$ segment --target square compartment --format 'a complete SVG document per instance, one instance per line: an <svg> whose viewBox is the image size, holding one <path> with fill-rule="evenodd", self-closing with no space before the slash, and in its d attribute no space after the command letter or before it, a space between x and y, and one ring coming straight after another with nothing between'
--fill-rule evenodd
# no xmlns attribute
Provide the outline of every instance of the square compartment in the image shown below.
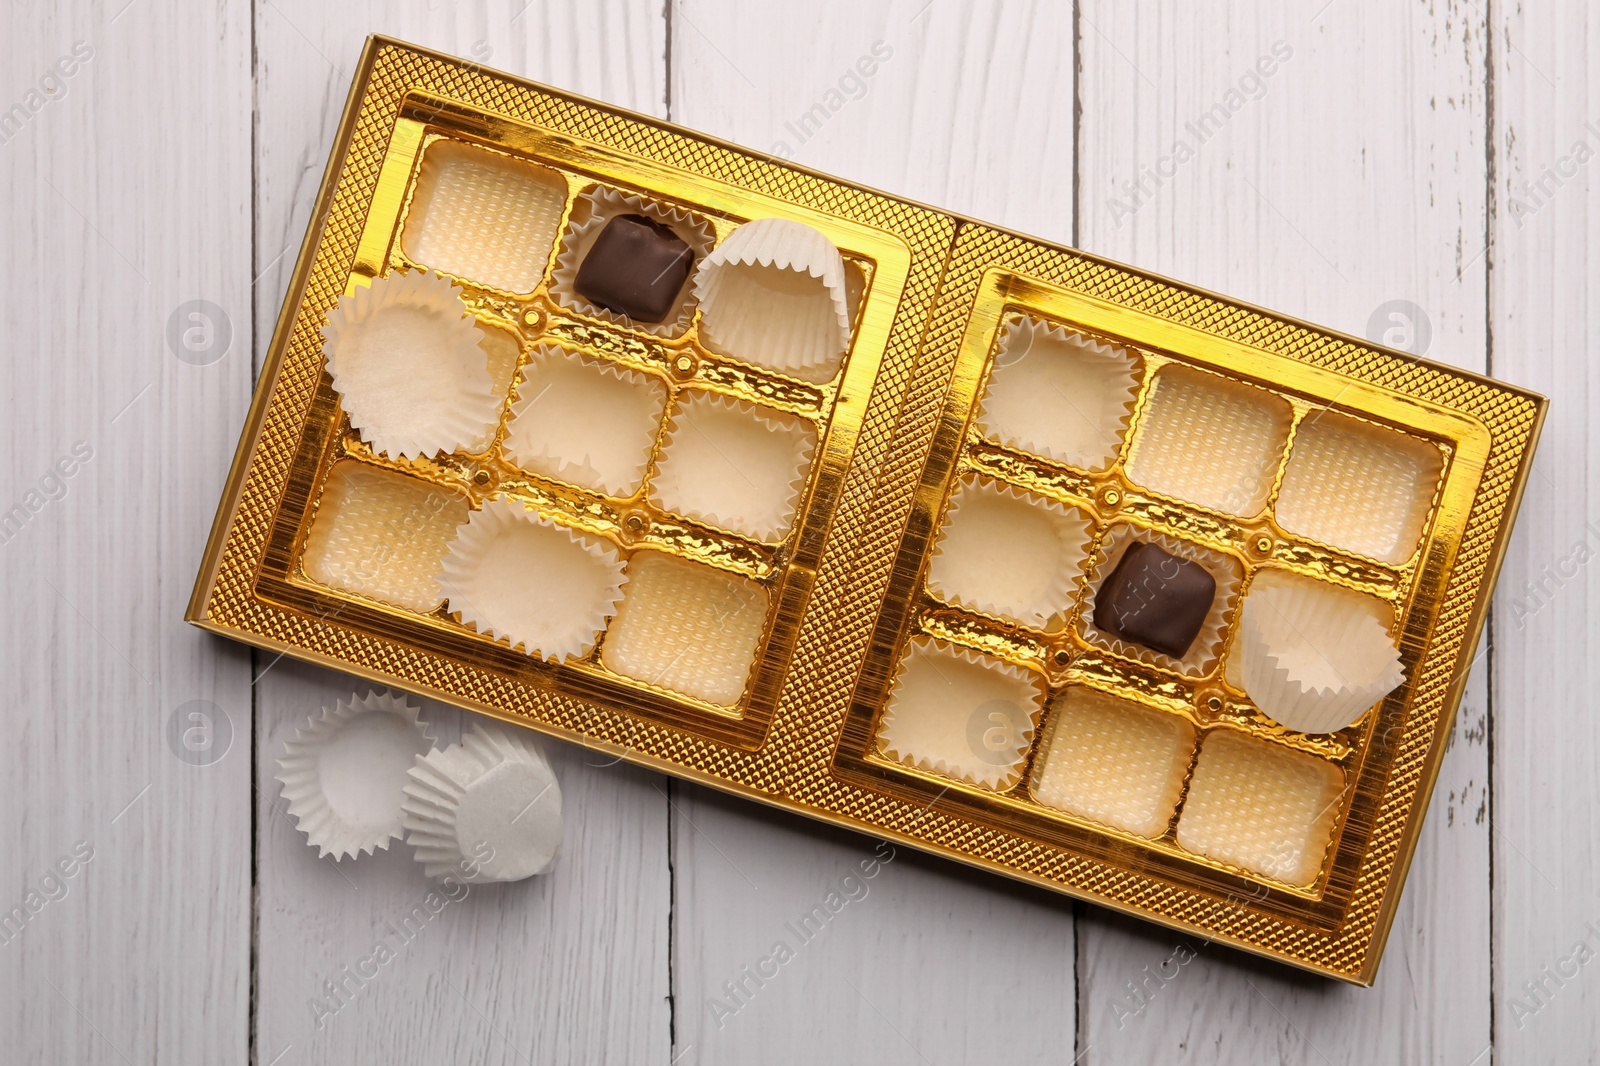
<svg viewBox="0 0 1600 1066"><path fill-rule="evenodd" d="M459 525L468 521L469 508L466 499L426 481L344 459L331 469L322 492L300 562L306 575L321 584L422 614L431 613L444 601L436 579L443 556Z"/></svg>
<svg viewBox="0 0 1600 1066"><path fill-rule="evenodd" d="M601 662L615 673L717 705L731 707L739 703L754 663L768 609L768 592L755 581L657 551L638 551L629 562L621 605L604 638Z"/></svg>
<svg viewBox="0 0 1600 1066"><path fill-rule="evenodd" d="M1442 468L1440 450L1425 441L1335 413L1325 412L1307 417L1296 430L1275 509L1277 521L1286 531L1390 564L1404 563L1415 551L1431 507Z"/></svg>
<svg viewBox="0 0 1600 1066"><path fill-rule="evenodd" d="M1176 810L1195 745L1195 729L1188 720L1083 686L1071 686L1054 702L1050 722L1032 778L1031 791L1037 802L1084 819L1150 839L1164 835Z"/></svg>
<svg viewBox="0 0 1600 1066"><path fill-rule="evenodd" d="M815 428L805 420L712 393L696 392L681 401L669 422L661 454L651 481L651 497L664 509L711 526L765 542L782 541L792 524L816 442Z"/></svg>
<svg viewBox="0 0 1600 1066"><path fill-rule="evenodd" d="M1321 870L1344 791L1344 776L1339 767L1315 756L1226 730L1214 730L1204 738L1177 828L1177 842L1190 852L1298 887L1313 883Z"/></svg>
<svg viewBox="0 0 1600 1066"><path fill-rule="evenodd" d="M878 728L879 744L887 758L998 792L1008 790L1019 780L1043 702L1042 682L1028 671L975 651L917 636L910 641Z"/></svg>
<svg viewBox="0 0 1600 1066"><path fill-rule="evenodd" d="M448 140L436 140L426 149L401 239L403 253L414 262L489 287L512 293L529 293L538 287L547 265L567 199L567 182L558 172L479 147Z"/></svg>
<svg viewBox="0 0 1600 1066"><path fill-rule="evenodd" d="M668 397L667 385L654 377L607 362L589 359L548 343L537 348L525 366L502 446L507 459L522 469L618 497L629 497L639 489L646 473Z"/></svg>
<svg viewBox="0 0 1600 1066"><path fill-rule="evenodd" d="M1262 389L1170 364L1157 373L1137 429L1127 467L1128 478L1140 486L1198 506L1242 517L1256 515L1265 506L1292 420L1292 408L1286 401Z"/></svg>
<svg viewBox="0 0 1600 1066"><path fill-rule="evenodd" d="M999 344L977 419L986 437L1033 454L1090 471L1104 470L1115 460L1136 396L1142 368L1141 358L1059 327L1024 318L1008 326Z"/></svg>
<svg viewBox="0 0 1600 1066"><path fill-rule="evenodd" d="M956 605L1039 629L1070 610L1090 540L1090 520L1079 511L1009 486L968 477L957 484L929 565L927 584L930 594Z"/></svg>

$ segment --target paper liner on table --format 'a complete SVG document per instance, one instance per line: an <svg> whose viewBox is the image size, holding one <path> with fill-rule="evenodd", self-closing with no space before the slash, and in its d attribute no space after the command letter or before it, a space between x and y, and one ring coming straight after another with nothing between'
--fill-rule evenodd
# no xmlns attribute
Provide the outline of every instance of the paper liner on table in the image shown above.
<svg viewBox="0 0 1600 1066"><path fill-rule="evenodd" d="M934 773L996 791L1007 791L1019 778L1043 702L1041 683L1029 671L969 649L918 635L912 638L897 670L895 681L878 727L878 740L885 757Z"/></svg>
<svg viewBox="0 0 1600 1066"><path fill-rule="evenodd" d="M1238 639L1239 677L1249 697L1263 713L1290 729L1308 733L1330 733L1353 724L1405 679L1399 652L1376 612L1383 608L1379 601L1308 578L1270 571L1258 576L1245 596Z"/></svg>
<svg viewBox="0 0 1600 1066"><path fill-rule="evenodd" d="M1257 387L1176 365L1167 365L1158 372L1145 403L1126 468L1128 478L1139 485L1180 500L1232 515L1251 516L1262 510L1269 495L1294 414L1286 400Z"/></svg>
<svg viewBox="0 0 1600 1066"><path fill-rule="evenodd" d="M540 747L526 731L478 720L460 743L416 757L405 784L403 808L406 837L428 877L470 883L514 881L550 871L559 855L563 831L560 787Z"/></svg>
<svg viewBox="0 0 1600 1066"><path fill-rule="evenodd" d="M714 393L696 391L679 403L669 417L661 452L651 483L651 495L663 508L705 524L767 542L782 540L792 525L816 444L816 431L809 422Z"/></svg>
<svg viewBox="0 0 1600 1066"><path fill-rule="evenodd" d="M985 435L1020 450L1087 470L1103 470L1115 460L1137 396L1142 365L1139 357L1060 327L1025 317L1008 324L1002 337L976 419Z"/></svg>
<svg viewBox="0 0 1600 1066"><path fill-rule="evenodd" d="M622 563L616 551L536 515L521 504L504 498L490 499L459 528L443 561L438 582L452 612L459 614L464 624L537 657L552 661L584 654L592 647L621 595Z"/></svg>
<svg viewBox="0 0 1600 1066"><path fill-rule="evenodd" d="M558 303L577 312L630 329L637 329L663 338L679 336L687 330L695 309L691 279L686 279L669 316L660 323L641 322L588 301L577 293L574 285L580 265L608 220L621 215L641 215L668 227L689 246L696 263L702 263L716 241L715 231L709 222L688 211L604 186L595 186L578 197L551 276L550 294Z"/></svg>
<svg viewBox="0 0 1600 1066"><path fill-rule="evenodd" d="M1097 823L1147 838L1163 836L1176 810L1195 745L1195 729L1187 719L1076 684L1054 701L1049 725L1035 763L1030 790L1040 803Z"/></svg>
<svg viewBox="0 0 1600 1066"><path fill-rule="evenodd" d="M1219 660L1222 635L1238 598L1243 575L1242 565L1231 557L1162 533L1118 522L1106 531L1096 552L1077 624L1081 637L1120 655L1190 676L1207 674ZM1180 659L1105 632L1094 624L1095 606L1104 585L1131 544L1136 541L1153 544L1165 552L1200 565L1216 581L1212 606L1185 656Z"/></svg>
<svg viewBox="0 0 1600 1066"><path fill-rule="evenodd" d="M461 288L437 276L420 271L385 275L341 298L329 313L322 331L328 369L352 427L377 451L396 457L417 457L468 449L498 422L502 398L494 393L482 335L460 296Z"/></svg>
<svg viewBox="0 0 1600 1066"><path fill-rule="evenodd" d="M769 607L768 591L749 578L657 551L640 549L629 560L622 602L605 637L600 658L609 671L727 708L739 704L756 658Z"/></svg>
<svg viewBox="0 0 1600 1066"><path fill-rule="evenodd" d="M849 348L850 310L842 255L823 233L801 223L779 218L760 218L736 227L699 265L692 285L701 311L700 337L711 350L781 372L820 367L838 358Z"/></svg>
<svg viewBox="0 0 1600 1066"><path fill-rule="evenodd" d="M441 138L426 147L401 239L404 254L417 263L511 293L532 293L543 276L567 198L567 184L559 172L473 145Z"/></svg>
<svg viewBox="0 0 1600 1066"><path fill-rule="evenodd" d="M433 738L418 718L419 707L402 698L384 693L369 693L318 711L285 745L277 776L291 816L321 858L331 854L337 859L388 849L390 840L400 839L403 826L402 792L412 760L433 748Z"/></svg>
<svg viewBox="0 0 1600 1066"><path fill-rule="evenodd" d="M587 359L554 344L537 346L524 369L503 445L507 458L521 468L623 498L635 492L645 477L669 391L657 378L606 361Z"/></svg>
<svg viewBox="0 0 1600 1066"><path fill-rule="evenodd" d="M939 599L973 610L1039 628L1070 610L1090 540L1090 520L1079 511L1004 483L989 482L969 473L960 480L954 492L931 557L927 580L928 591Z"/></svg>

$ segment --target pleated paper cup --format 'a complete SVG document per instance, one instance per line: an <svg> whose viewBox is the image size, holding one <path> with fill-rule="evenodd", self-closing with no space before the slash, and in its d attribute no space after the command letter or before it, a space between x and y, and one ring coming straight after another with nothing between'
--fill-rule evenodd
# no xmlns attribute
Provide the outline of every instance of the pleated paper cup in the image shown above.
<svg viewBox="0 0 1600 1066"><path fill-rule="evenodd" d="M641 215L669 228L690 247L696 263L703 262L715 243L715 231L709 222L681 208L599 185L578 196L551 277L550 294L559 304L577 312L628 329L637 330L665 338L681 336L688 328L694 312L692 279L684 282L672 313L661 323L641 322L588 301L578 294L574 285L581 265L600 233L611 219L625 215Z"/></svg>
<svg viewBox="0 0 1600 1066"><path fill-rule="evenodd" d="M542 518L515 500L491 498L458 529L445 555L438 581L450 609L467 625L538 658L553 661L585 654L595 643L620 598L623 570L617 551Z"/></svg>
<svg viewBox="0 0 1600 1066"><path fill-rule="evenodd" d="M561 793L553 772L540 747L527 732L480 720L462 742L416 758L404 787L404 823L408 841L429 877L471 883L514 881L550 871L558 857L563 834Z"/></svg>
<svg viewBox="0 0 1600 1066"><path fill-rule="evenodd" d="M498 421L502 398L494 393L481 331L460 297L462 289L438 276L418 271L386 275L342 298L330 312L322 332L328 369L352 427L379 453L408 458L467 450L490 435Z"/></svg>
<svg viewBox="0 0 1600 1066"><path fill-rule="evenodd" d="M1239 674L1246 692L1261 711L1289 729L1315 734L1330 733L1352 725L1405 679L1399 653L1383 623L1348 592L1323 586L1311 579L1262 575L1245 596L1239 639Z"/></svg>
<svg viewBox="0 0 1600 1066"><path fill-rule="evenodd" d="M762 217L735 228L701 263L692 283L701 311L700 336L709 349L756 365L789 373L813 370L838 359L849 348L850 313L843 260L837 248L821 232L796 221Z"/></svg>
<svg viewBox="0 0 1600 1066"><path fill-rule="evenodd" d="M319 711L285 745L278 776L290 815L320 856L341 859L388 849L390 841L400 839L403 826L402 791L414 759L433 749L434 740L418 717L419 707L402 698L384 693L370 693Z"/></svg>

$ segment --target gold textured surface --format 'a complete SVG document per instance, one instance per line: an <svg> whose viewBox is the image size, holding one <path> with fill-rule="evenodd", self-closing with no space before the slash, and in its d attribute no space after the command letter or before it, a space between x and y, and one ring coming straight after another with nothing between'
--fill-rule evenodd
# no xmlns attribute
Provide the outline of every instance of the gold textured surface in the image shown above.
<svg viewBox="0 0 1600 1066"><path fill-rule="evenodd" d="M1349 980L1371 982L1452 717L1544 409L1540 398L1471 375L1414 360L1095 259L824 178L670 127L376 37L364 55L190 606L190 619L214 630L522 723L655 767L1083 897ZM519 471L503 457L504 421L484 451L401 463L374 456L347 431L322 366L320 324L354 279L414 266L399 242L424 149L443 138L484 145L564 175L567 203L597 182L661 197L711 218L720 238L742 219L778 214L817 226L844 251L850 277L863 279L850 357L826 383L784 377L709 352L695 334L660 339L562 309L541 285L524 297L465 279L468 305L481 324L515 338L522 361L535 343L552 343L657 378L676 402L696 389L758 405L816 426L818 445L791 531L778 542L761 541L682 519L651 505L647 486L622 499ZM1079 646L1071 628L1040 634L927 600L920 584L951 485L964 473L978 473L1097 515L1161 530L1237 558L1247 570L1278 565L1368 593L1405 609L1397 629L1410 681L1356 727L1324 738L1276 730L1215 669L1201 678L1185 678ZM399 611L320 587L300 569L306 533L330 465L343 458L404 474L473 499L506 494L635 558L646 549L758 583L770 600L755 666L737 712L614 674L602 656L552 666L493 643L444 616ZM1187 720L1205 737L1222 728L1341 769L1348 779L1325 865L1309 886L1283 885L1182 850L1169 832L1157 841L1090 826L1033 802L1024 782L1000 794L883 759L874 728L905 646L916 632L1024 669L1051 693L1081 683ZM1328 405L1433 442L1447 461L1420 548L1396 564L1352 554L1280 529L1270 514L1283 467L1274 472L1264 513L1243 518L1147 492L1124 475L1133 429L1109 468L1090 472L1039 459L971 432L978 396L1008 315L1056 322L1141 357L1137 428L1152 377L1169 365L1274 386L1288 397L1295 429Z"/></svg>

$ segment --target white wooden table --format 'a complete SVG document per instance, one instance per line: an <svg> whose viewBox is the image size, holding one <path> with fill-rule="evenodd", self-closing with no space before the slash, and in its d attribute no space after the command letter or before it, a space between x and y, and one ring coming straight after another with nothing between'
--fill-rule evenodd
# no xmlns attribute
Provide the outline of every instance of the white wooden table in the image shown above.
<svg viewBox="0 0 1600 1066"><path fill-rule="evenodd" d="M909 0L778 5L722 0L493 0L489 3L79 0L0 13L0 109L0 185L0 510L14 516L0 531L0 915L23 905L21 929L0 939L0 1063L1059 1063L1600 1062L1600 737L1592 696L1600 682L1600 491L1593 332L1600 317L1600 7L1582 2L1323 0L1182 3ZM431 890L404 847L351 864L317 860L286 817L273 776L282 742L314 708L361 688L351 679L212 639L184 625L181 613L365 34L387 33L672 120L874 186L1138 265L1356 334L1374 335L1545 392L1555 400L1494 609L1376 988L1341 986L901 850L850 907L735 1013L724 989L874 846L872 842L552 744L568 817L564 858L551 877L470 891L402 942L390 932ZM183 361L165 339L170 317L192 299L215 303L232 334ZM398 956L365 983L347 977L383 937ZM1184 943L1198 954L1165 985L1145 980ZM453 740L463 715L433 704L428 716ZM876 47L882 65L865 83L847 76Z"/></svg>

